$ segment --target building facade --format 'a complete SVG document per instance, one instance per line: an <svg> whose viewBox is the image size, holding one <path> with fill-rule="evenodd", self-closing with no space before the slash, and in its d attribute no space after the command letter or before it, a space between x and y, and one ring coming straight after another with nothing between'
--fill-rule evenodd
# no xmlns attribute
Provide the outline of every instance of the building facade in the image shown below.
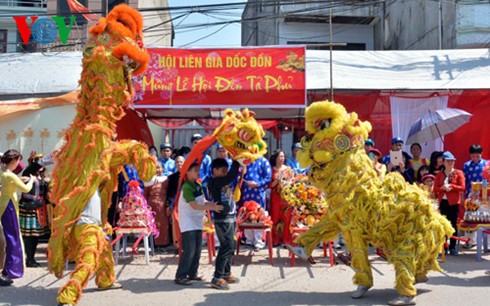
<svg viewBox="0 0 490 306"><path fill-rule="evenodd" d="M0 53L11 52L67 51L80 50L86 43L88 29L94 22L88 22L82 15L71 12L66 0L0 0ZM170 12L161 8L168 8L168 0L111 0L107 1L93 0L79 0L77 1L98 15L103 16L118 4L125 3L135 8L154 8L155 11L142 12L144 20L144 41L146 46L165 47L172 46L174 35ZM13 16L39 16L36 21L48 19L46 22L33 25L31 17L27 17L25 23L32 33L27 44L23 42L19 29ZM57 24L52 20L51 16L66 16L65 27L70 28L70 16L77 16L71 27L66 41L62 43L57 35ZM54 29L54 41L47 43L39 43L42 33L39 29L43 27L50 27Z"/></svg>
<svg viewBox="0 0 490 306"><path fill-rule="evenodd" d="M328 49L330 41L330 29L329 22L331 13L332 25L333 49L342 50L412 50L447 49L475 47L488 47L490 39L490 0L467 0L445 1L422 0L418 1L408 0L396 0L376 1L372 0L346 1L289 1L249 0L242 15L242 46L277 45L306 44L309 49Z"/></svg>

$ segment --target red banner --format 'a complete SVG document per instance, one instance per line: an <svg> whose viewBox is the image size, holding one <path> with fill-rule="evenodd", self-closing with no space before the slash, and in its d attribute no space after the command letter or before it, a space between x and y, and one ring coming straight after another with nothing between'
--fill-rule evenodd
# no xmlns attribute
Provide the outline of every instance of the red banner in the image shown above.
<svg viewBox="0 0 490 306"><path fill-rule="evenodd" d="M149 67L143 76L138 78L134 85L136 93L135 108L160 108L243 107L280 108L305 107L306 100L305 67L305 47L280 47L274 48L203 49L148 49L151 56Z"/></svg>

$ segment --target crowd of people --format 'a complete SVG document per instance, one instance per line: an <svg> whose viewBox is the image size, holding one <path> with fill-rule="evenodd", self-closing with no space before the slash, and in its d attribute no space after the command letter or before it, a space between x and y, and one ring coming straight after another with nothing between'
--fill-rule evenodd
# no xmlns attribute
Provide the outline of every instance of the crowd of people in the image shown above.
<svg viewBox="0 0 490 306"><path fill-rule="evenodd" d="M204 211L210 211L216 232L218 251L215 270L211 283L216 289L229 289L229 284L238 283L239 279L231 273L231 261L235 249L236 213L244 201L255 201L269 214L273 223L272 233L274 246L292 243L290 230L291 218L287 203L282 199L280 188L281 173L293 171L298 174L308 174L308 168L302 168L296 159L296 154L301 148L301 143L295 143L291 148L291 154L280 149L270 153L270 158L262 157L246 166L232 160L222 146L216 144L216 155L214 160L207 152L201 164L192 164L185 174L186 179L181 188L180 197L176 199L182 166L191 149L203 138L201 134L193 134L189 147L174 148L170 142L162 144L159 151L153 146L148 149L157 161L157 172L151 180L139 183L144 195L155 216L155 223L160 234L154 238L155 247L163 251L177 250L176 241L180 234L181 257L175 278L176 284L189 285L194 281L203 281L203 276L198 271L201 252ZM49 234L49 179L46 175L46 165L52 163L51 157L33 152L28 159L27 167L21 164L22 156L17 150L8 150L2 156L0 211L1 220L0 229L0 285L10 285L14 279L22 276L24 259L26 267L40 267L35 257L39 237ZM432 152L429 159L421 157L423 147L417 143L410 144L410 154L402 150L404 142L402 138L394 137L391 143L391 152L401 151L401 160L392 161L393 153L383 155L370 137L365 142L365 150L373 162L373 166L381 179L388 172L398 171L410 185L415 183L429 190L438 203L441 214L445 215L456 229L461 205L461 193L469 194L472 182L482 182L482 169L487 161L482 158L483 149L477 143L469 148L470 160L464 163L461 170L455 167L456 159L451 152ZM118 213L130 180L139 180L135 167L127 164L119 175L117 192L113 193L113 203L108 216L110 224L117 227ZM257 249L266 247L263 230L246 230L240 243L248 244ZM447 252L452 255L458 255L455 240L451 238ZM177 200L179 208L178 229L172 213ZM471 241L463 246L471 249L475 244L470 232ZM240 200L235 200L236 189L241 190ZM17 192L22 193L18 199Z"/></svg>

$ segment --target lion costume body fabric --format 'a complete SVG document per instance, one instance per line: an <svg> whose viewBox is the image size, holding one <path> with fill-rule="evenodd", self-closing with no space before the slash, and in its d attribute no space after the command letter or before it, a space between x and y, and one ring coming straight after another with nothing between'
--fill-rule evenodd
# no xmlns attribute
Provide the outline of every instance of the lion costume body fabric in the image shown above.
<svg viewBox="0 0 490 306"><path fill-rule="evenodd" d="M298 237L295 242L306 249L308 255L320 242L334 239L341 231L352 257L351 267L356 271L353 280L355 284L369 288L374 284L368 254L369 244L383 249L389 263L394 264L396 272L396 290L402 296L411 297L416 296L415 281L425 279L429 270L441 271L437 259L438 255L447 236L452 236L453 230L448 220L433 209L426 193L414 185L409 185L399 173L389 173L383 180L379 179L368 156L363 149L364 141L371 130L371 124L359 120L356 113L347 113L343 105L326 101L314 103L306 109L306 130L309 136L302 138L302 150L298 152L298 158L302 167L311 167L309 177L312 183L324 192L329 206L326 213L319 222L308 231Z"/></svg>
<svg viewBox="0 0 490 306"><path fill-rule="evenodd" d="M149 154L146 145L133 141L114 141L116 122L125 115L124 108L132 103L133 93L131 82L131 74L141 74L146 68L149 57L142 44L142 18L139 12L125 5L119 5L89 30L91 35L83 51L81 86L76 117L65 135L65 143L56 156L56 165L53 171L52 201L56 203L53 230L48 247L48 258L49 268L58 278L62 277L65 263L69 259L74 259L77 265L66 285L60 289L58 300L59 304L76 304L80 298L82 290L91 274L96 273L96 282L99 288L109 288L115 283L113 257L110 243L106 240L100 224L80 224L79 220L87 204L96 194L100 194L101 224L110 230L110 226L106 221L112 193L117 183L117 175L125 164L134 164L142 180L148 180L156 173L155 161Z"/></svg>

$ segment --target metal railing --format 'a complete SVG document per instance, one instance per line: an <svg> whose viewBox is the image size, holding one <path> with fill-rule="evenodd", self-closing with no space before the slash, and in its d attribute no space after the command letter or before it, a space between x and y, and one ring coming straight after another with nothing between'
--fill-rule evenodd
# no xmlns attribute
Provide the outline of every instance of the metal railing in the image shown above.
<svg viewBox="0 0 490 306"><path fill-rule="evenodd" d="M47 0L0 0L0 7L30 7L43 8L47 8Z"/></svg>

